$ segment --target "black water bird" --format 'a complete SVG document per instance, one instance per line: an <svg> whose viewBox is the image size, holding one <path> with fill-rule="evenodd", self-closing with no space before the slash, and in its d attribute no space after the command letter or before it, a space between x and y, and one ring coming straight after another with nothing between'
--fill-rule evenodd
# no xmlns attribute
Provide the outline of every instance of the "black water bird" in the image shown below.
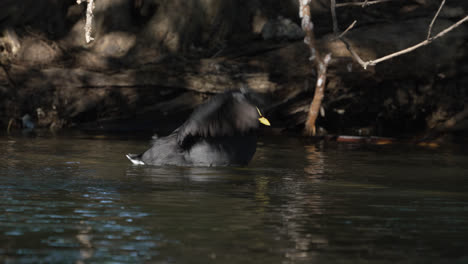
<svg viewBox="0 0 468 264"><path fill-rule="evenodd" d="M127 158L134 164L163 165L192 166L213 166L246 165L252 158L256 150L256 131L260 124L270 125L269 121L264 117L254 103L255 101L250 92L242 89L230 91L214 96L205 103L197 107L188 119L168 136L155 139L150 149L141 154L128 154Z"/></svg>

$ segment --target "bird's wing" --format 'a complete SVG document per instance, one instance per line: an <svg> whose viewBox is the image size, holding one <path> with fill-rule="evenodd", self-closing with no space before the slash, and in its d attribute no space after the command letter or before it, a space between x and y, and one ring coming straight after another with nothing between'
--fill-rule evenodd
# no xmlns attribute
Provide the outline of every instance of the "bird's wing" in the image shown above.
<svg viewBox="0 0 468 264"><path fill-rule="evenodd" d="M248 99L240 92L229 92L215 96L207 102L197 107L189 118L178 130L177 142L182 146L189 144L194 137L211 137L226 136L236 134L242 134L258 127L259 121L258 122L259 114L256 107L250 103Z"/></svg>

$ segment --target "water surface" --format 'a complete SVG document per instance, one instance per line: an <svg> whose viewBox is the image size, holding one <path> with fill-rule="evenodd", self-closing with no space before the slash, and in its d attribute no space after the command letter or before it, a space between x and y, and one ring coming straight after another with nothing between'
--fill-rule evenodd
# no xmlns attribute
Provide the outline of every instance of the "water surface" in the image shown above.
<svg viewBox="0 0 468 264"><path fill-rule="evenodd" d="M193 168L134 166L125 159L124 153L143 151L147 146L147 140L112 136L67 135L63 136L0 136L0 263L7 263L468 263L468 154L463 146L429 149L405 145L378 146L328 143L308 143L296 138L265 138L260 140L255 158L247 168Z"/></svg>

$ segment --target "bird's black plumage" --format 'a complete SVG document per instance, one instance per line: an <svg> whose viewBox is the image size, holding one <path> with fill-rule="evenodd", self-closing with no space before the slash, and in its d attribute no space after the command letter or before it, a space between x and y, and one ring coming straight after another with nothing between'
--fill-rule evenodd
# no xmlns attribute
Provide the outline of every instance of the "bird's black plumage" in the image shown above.
<svg viewBox="0 0 468 264"><path fill-rule="evenodd" d="M153 141L151 148L139 155L128 154L127 157L135 164L192 166L212 166L245 165L251 160L256 150L256 131L261 122L269 124L267 120L260 113L248 91L233 90L217 95L195 109L186 122L166 137L159 138Z"/></svg>

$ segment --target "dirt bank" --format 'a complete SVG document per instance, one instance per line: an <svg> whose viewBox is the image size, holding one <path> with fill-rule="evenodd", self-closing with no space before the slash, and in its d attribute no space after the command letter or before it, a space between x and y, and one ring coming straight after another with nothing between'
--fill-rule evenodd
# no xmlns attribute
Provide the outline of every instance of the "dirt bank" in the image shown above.
<svg viewBox="0 0 468 264"><path fill-rule="evenodd" d="M267 37L261 33L264 26L287 18L290 23L298 23L296 1L229 1L97 0L93 30L94 42L85 44L83 31L85 6L72 1L11 1L0 3L1 28L4 36L0 39L0 125L4 130L13 119L19 126L22 115L29 114L39 127L50 128L72 127L99 130L144 130L179 125L194 107L213 94L236 87L247 86L264 96L266 113L278 131L302 131L316 81L315 68L308 59L308 48L298 36L277 34ZM468 129L466 108L468 80L467 50L468 28L463 25L441 39L412 53L364 70L352 58L343 43L333 38L327 1L315 1L312 8L320 49L332 54L322 114L318 121L322 133L336 133L391 136L437 135L442 132L455 131L462 133ZM408 47L424 39L439 2L421 0L381 4L364 8L354 6L338 8L340 27L344 28L357 18L358 24L346 36L359 54L367 60ZM438 19L433 31L439 32L468 13L468 5L462 1L452 1Z"/></svg>

